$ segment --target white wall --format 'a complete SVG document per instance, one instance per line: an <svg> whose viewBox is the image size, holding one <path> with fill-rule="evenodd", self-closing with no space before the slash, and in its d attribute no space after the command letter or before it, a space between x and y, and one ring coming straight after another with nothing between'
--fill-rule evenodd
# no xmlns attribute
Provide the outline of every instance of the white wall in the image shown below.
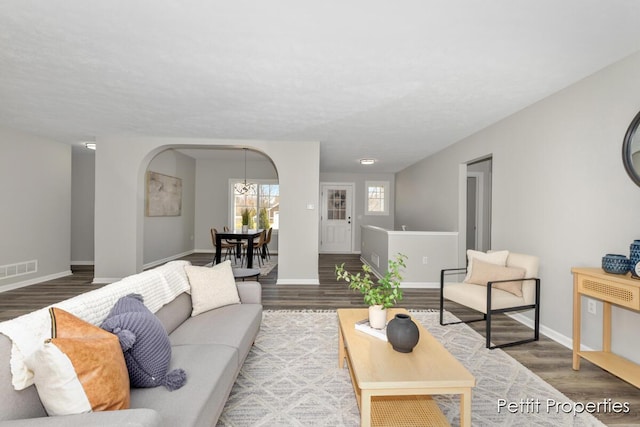
<svg viewBox="0 0 640 427"><path fill-rule="evenodd" d="M353 252L358 254L361 250L361 226L368 225L379 227L393 231L394 223L395 199L395 175L386 173L320 173L320 179L321 183L355 183L354 206L354 219L352 224L352 228L355 234ZM389 206L389 215L365 215L365 181L388 181L390 193ZM321 208L321 200L316 203Z"/></svg>
<svg viewBox="0 0 640 427"><path fill-rule="evenodd" d="M147 170L182 179L182 203L180 216L156 217L144 216L144 258L143 262L145 267L154 266L183 255L193 252L194 246L195 191L195 180L196 160L172 149L161 152L152 159Z"/></svg>
<svg viewBox="0 0 640 427"><path fill-rule="evenodd" d="M318 284L318 238L317 233L318 209L306 209L309 204L317 205L319 189L319 142L310 141L252 141L114 136L99 138L96 156L95 282L106 282L142 271L143 235L144 177L148 162L159 152L169 147L244 146L261 151L272 159L279 175L281 207L280 212L278 284Z"/></svg>
<svg viewBox="0 0 640 427"><path fill-rule="evenodd" d="M442 265L456 266L458 247L458 236L456 232L401 231L392 231L372 226L362 226L362 248L361 259L368 263L378 275L382 276L387 272L389 259L394 259L396 255L401 253L407 257L405 261L406 267L402 272L403 279L401 284L406 288L432 288L439 287L440 270Z"/></svg>
<svg viewBox="0 0 640 427"><path fill-rule="evenodd" d="M12 264L32 260L38 260L38 272L12 278L0 279L0 290L38 282L70 274L70 217L71 195L71 146L9 129L0 129L0 179L3 183L2 207L0 211L0 224L2 224L2 235L0 247L0 265Z"/></svg>
<svg viewBox="0 0 640 427"><path fill-rule="evenodd" d="M621 159L621 145L626 129L640 107L640 54L636 54L574 85L515 114L404 170L397 174L396 223L407 223L414 227L436 230L458 230L460 165L493 154L493 179L492 248L540 255L540 275L542 280L541 317L544 332L561 334L555 338L572 337L572 266L599 266L604 253L628 253L631 241L640 237L640 189L626 175ZM640 361L640 343L635 338L640 315L621 309L614 309L613 349L633 360ZM598 315L583 314L583 343L599 348L602 306L598 306Z"/></svg>
<svg viewBox="0 0 640 427"><path fill-rule="evenodd" d="M224 225L232 227L233 219L229 217L229 179L244 179L244 160L239 149L237 159L230 160L227 150L223 160L209 159L198 159L196 165L196 206L195 229L195 247L198 252L214 251L209 232L212 227L222 231ZM265 179L278 180L277 172L271 162L266 156L261 160L247 161L247 179ZM277 251L277 230L272 235L272 242L269 246L272 253Z"/></svg>
<svg viewBox="0 0 640 427"><path fill-rule="evenodd" d="M71 265L94 265L94 219L95 195L95 151L80 147L73 147L72 152L71 208Z"/></svg>

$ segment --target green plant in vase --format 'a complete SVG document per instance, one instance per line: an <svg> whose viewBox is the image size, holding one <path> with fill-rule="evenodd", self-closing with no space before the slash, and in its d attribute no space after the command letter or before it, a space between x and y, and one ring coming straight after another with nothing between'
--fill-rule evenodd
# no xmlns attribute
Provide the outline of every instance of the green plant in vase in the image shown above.
<svg viewBox="0 0 640 427"><path fill-rule="evenodd" d="M402 300L403 295L400 286L402 279L400 268L406 268L406 255L400 253L388 261L388 268L385 274L375 282L371 279L374 274L372 269L368 264L363 264L362 271L355 274L348 272L344 267L344 262L340 265L336 265L335 269L337 280L343 280L348 283L349 288L361 292L365 303L369 306L369 321L372 327L382 329L386 324L387 313L385 309L393 307L397 303Z"/></svg>
<svg viewBox="0 0 640 427"><path fill-rule="evenodd" d="M244 233L245 232L249 229L249 226L252 214L252 209L247 208L243 208L241 212L242 229Z"/></svg>
<svg viewBox="0 0 640 427"><path fill-rule="evenodd" d="M262 229L268 229L270 226L270 224L268 212L266 208L261 208L259 214L259 220L258 218L259 225L258 227Z"/></svg>

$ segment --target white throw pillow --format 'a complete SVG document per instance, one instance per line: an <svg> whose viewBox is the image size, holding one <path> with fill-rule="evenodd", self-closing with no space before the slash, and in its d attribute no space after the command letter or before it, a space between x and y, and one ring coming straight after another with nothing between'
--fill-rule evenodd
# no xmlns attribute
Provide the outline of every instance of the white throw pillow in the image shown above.
<svg viewBox="0 0 640 427"><path fill-rule="evenodd" d="M34 372L34 381L41 401L49 416L76 414L91 412L91 405L74 369L71 360L57 347L50 343L45 343L40 349L28 357L25 361Z"/></svg>
<svg viewBox="0 0 640 427"><path fill-rule="evenodd" d="M471 250L467 250L467 260L468 258L467 273L464 282L469 283L471 278L473 266L473 260L477 259L484 262L501 266L506 266L506 262L510 251L505 250L499 251L487 252L487 253L479 251Z"/></svg>
<svg viewBox="0 0 640 427"><path fill-rule="evenodd" d="M203 312L227 305L240 303L240 300L232 270L230 261L228 260L212 267L184 266L189 280L191 288L192 310L191 316L197 315Z"/></svg>

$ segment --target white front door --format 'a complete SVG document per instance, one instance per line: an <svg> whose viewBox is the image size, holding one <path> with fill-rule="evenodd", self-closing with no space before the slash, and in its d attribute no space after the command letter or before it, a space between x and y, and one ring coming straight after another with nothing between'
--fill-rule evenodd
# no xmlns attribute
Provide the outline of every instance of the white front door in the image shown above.
<svg viewBox="0 0 640 427"><path fill-rule="evenodd" d="M344 253L351 253L353 243L352 210L353 184L321 184L322 211L320 224L321 226L320 247L319 252Z"/></svg>

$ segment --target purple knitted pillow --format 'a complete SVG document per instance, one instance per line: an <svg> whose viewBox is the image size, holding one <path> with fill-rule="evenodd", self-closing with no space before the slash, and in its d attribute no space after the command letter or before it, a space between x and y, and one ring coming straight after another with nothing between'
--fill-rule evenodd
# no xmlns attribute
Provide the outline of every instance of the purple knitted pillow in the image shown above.
<svg viewBox="0 0 640 427"><path fill-rule="evenodd" d="M131 386L146 388L164 385L170 390L174 390L183 386L186 381L186 373L181 368L168 372L171 355L171 347L167 333L159 319L143 304L143 297L138 294L130 294L118 300L100 327L118 336L127 367Z"/></svg>

